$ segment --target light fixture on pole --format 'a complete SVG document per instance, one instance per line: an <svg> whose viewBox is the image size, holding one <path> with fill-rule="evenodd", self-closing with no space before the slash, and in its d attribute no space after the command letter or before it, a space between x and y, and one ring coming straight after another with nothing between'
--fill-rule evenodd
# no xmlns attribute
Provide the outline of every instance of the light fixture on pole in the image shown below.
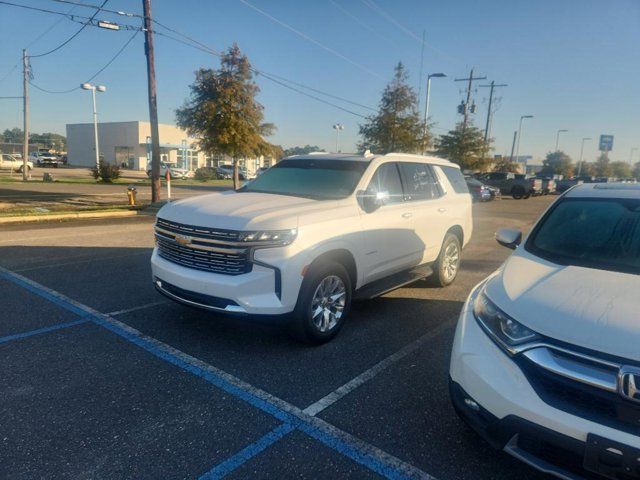
<svg viewBox="0 0 640 480"><path fill-rule="evenodd" d="M569 131L566 129L559 129L558 131L557 129L556 140L555 152L559 151L559 141L560 133L564 133Z"/></svg>
<svg viewBox="0 0 640 480"><path fill-rule="evenodd" d="M424 116L423 137L426 137L429 108L430 100L430 88L431 78L444 78L448 76L444 73L435 73L427 75L426 95ZM423 145L423 153L426 153L426 145Z"/></svg>
<svg viewBox="0 0 640 480"><path fill-rule="evenodd" d="M99 148L98 131L97 120L96 97L96 91L101 92L105 92L107 87L100 85L96 86L89 83L81 83L81 88L85 90L89 90L92 92L93 106L93 119L94 125L95 147L95 156L96 168L99 168Z"/></svg>
<svg viewBox="0 0 640 480"><path fill-rule="evenodd" d="M589 137L584 137L586 138L582 138L580 154L578 165L578 171L577 176L580 176L582 167L583 156L584 148L585 141L591 140L591 138Z"/></svg>
<svg viewBox="0 0 640 480"><path fill-rule="evenodd" d="M520 142L521 138L521 134L523 119L530 119L535 117L532 115L524 115L520 117L520 119L517 137L517 142L515 159L516 163L518 161L519 153Z"/></svg>
<svg viewBox="0 0 640 480"><path fill-rule="evenodd" d="M336 153L340 153L340 147L339 143L340 133L344 128L343 124L338 123L333 125L333 129L337 130L336 131Z"/></svg>

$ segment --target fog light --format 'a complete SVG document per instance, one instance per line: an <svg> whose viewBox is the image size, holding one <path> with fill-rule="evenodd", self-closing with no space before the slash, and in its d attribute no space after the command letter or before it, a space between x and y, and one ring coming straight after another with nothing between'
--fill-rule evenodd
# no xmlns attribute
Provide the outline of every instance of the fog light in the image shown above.
<svg viewBox="0 0 640 480"><path fill-rule="evenodd" d="M156 284L158 288L162 288L162 282L160 280L156 280Z"/></svg>
<svg viewBox="0 0 640 480"><path fill-rule="evenodd" d="M475 412L479 412L480 411L480 407L477 402L469 398L465 398L464 401L465 405L469 408Z"/></svg>

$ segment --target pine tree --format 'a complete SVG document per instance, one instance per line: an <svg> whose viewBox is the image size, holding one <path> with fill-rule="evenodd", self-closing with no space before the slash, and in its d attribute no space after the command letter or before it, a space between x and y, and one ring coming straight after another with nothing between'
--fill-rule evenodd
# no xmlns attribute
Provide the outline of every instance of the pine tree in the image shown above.
<svg viewBox="0 0 640 480"><path fill-rule="evenodd" d="M363 140L357 147L363 151L368 149L377 154L383 154L391 152L418 153L423 151L429 144L429 133L420 119L417 109L417 97L414 90L407 83L408 76L401 61L396 67L393 80L388 84L383 92L378 111L375 115L367 117L367 121L364 125L360 125L360 134Z"/></svg>
<svg viewBox="0 0 640 480"><path fill-rule="evenodd" d="M461 122L457 124L455 129L450 131L446 134L441 135L436 146L436 154L460 165L464 169L483 171L487 168L492 161L489 155L490 147L490 141L485 142L483 131L471 124L467 124L466 127Z"/></svg>
<svg viewBox="0 0 640 480"><path fill-rule="evenodd" d="M221 67L217 70L200 68L196 73L195 81L190 87L190 96L181 109L176 110L177 124L195 138L199 149L210 154L223 154L232 158L234 166L234 188L239 188L238 160L243 157L267 155L274 151L274 146L267 142L263 137L271 134L275 128L273 124L263 123L263 107L255 98L260 88L255 84L250 64L246 56L242 54L238 46L235 44L221 56Z"/></svg>

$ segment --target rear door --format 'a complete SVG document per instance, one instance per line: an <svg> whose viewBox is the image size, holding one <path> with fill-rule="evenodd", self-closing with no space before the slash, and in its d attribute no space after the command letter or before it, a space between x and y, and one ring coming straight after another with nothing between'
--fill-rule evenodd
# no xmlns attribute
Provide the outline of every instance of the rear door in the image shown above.
<svg viewBox="0 0 640 480"><path fill-rule="evenodd" d="M420 239L423 247L419 264L433 261L437 258L446 232L450 226L448 207L436 175L431 166L425 163L403 162L399 164L406 196L406 200L411 207L415 221L415 232Z"/></svg>
<svg viewBox="0 0 640 480"><path fill-rule="evenodd" d="M405 201L405 195L403 189L398 164L390 161L379 166L369 183L366 190L366 195L389 194L386 203L371 213L360 211L365 243L364 268L364 283L368 283L418 264L424 248L422 241L414 230L414 214L412 205Z"/></svg>

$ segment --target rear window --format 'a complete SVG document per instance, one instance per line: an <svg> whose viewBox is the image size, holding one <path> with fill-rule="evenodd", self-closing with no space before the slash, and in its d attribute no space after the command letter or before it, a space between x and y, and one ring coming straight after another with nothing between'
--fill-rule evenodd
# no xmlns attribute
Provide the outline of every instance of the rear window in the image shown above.
<svg viewBox="0 0 640 480"><path fill-rule="evenodd" d="M439 166L442 170L451 184L453 188L456 193L469 193L468 187L463 175L459 168L446 166Z"/></svg>
<svg viewBox="0 0 640 480"><path fill-rule="evenodd" d="M640 274L640 199L577 199L569 198L561 201L553 207L536 227L527 242L526 249L537 256L562 265L573 265L591 268Z"/></svg>

